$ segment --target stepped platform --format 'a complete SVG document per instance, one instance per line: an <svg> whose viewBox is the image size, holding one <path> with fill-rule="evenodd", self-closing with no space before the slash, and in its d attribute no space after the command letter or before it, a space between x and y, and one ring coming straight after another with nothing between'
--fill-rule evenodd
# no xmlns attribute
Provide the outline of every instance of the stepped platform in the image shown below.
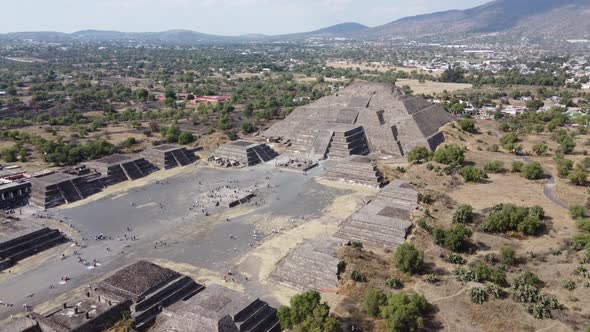
<svg viewBox="0 0 590 332"><path fill-rule="evenodd" d="M340 227L335 236L348 241L359 241L365 244L392 249L404 242L411 226L411 214L417 207L417 192L411 189L399 187L405 183L397 181L382 189L377 198L369 203L358 212L345 221ZM381 193L385 190L385 194Z"/></svg>
<svg viewBox="0 0 590 332"><path fill-rule="evenodd" d="M369 153L368 143L365 134L364 129L360 126L351 124L339 123L326 123L314 129L306 129L293 140L287 151L290 154L302 156L302 158L314 161L322 160L327 158L334 159L340 159L349 157L352 155L365 155Z"/></svg>
<svg viewBox="0 0 590 332"><path fill-rule="evenodd" d="M135 322L136 328L142 329L150 325L163 308L173 304L178 301L187 299L201 291L204 287L188 277L174 271L146 261L139 261L120 270L98 283L94 291L100 302L116 303L131 302L130 307L131 315Z"/></svg>
<svg viewBox="0 0 590 332"><path fill-rule="evenodd" d="M194 331L205 332L277 332L281 330L277 316L277 310L261 300L249 297L237 291L219 285L213 284L186 301L180 301L165 309L152 330L156 332L166 332L170 331L183 332L190 332Z"/></svg>
<svg viewBox="0 0 590 332"><path fill-rule="evenodd" d="M343 182L351 184L367 186L376 188L380 188L386 183L383 177L372 162L371 158L363 156L353 156L338 162L324 171L321 176L326 179L333 181Z"/></svg>
<svg viewBox="0 0 590 332"><path fill-rule="evenodd" d="M258 164L267 162L277 157L277 153L265 144L242 140L237 140L224 144L217 148L213 154L209 159L209 161L225 167L236 166L253 166Z"/></svg>
<svg viewBox="0 0 590 332"><path fill-rule="evenodd" d="M36 321L41 330L45 332L97 332L106 331L122 318L125 311L128 310L128 303L109 304L105 302L100 302L91 296L89 291L86 298L75 298L43 314L34 313L30 315L30 318Z"/></svg>
<svg viewBox="0 0 590 332"><path fill-rule="evenodd" d="M194 163L198 158L193 151L190 151L185 147L179 145L166 144L148 148L141 153L141 156L160 169L169 169L177 167L184 166Z"/></svg>
<svg viewBox="0 0 590 332"><path fill-rule="evenodd" d="M271 279L285 286L302 291L306 291L312 289L320 291L331 290L337 288L339 259L335 256L336 251L347 241L338 238L330 237L321 237L309 240L298 245L285 257L278 263L270 275Z"/></svg>
<svg viewBox="0 0 590 332"><path fill-rule="evenodd" d="M0 217L0 271L12 266L21 260L63 243L68 240L60 231L40 226L30 221L13 218Z"/></svg>
<svg viewBox="0 0 590 332"><path fill-rule="evenodd" d="M73 202L83 199L96 193L102 190L103 186L97 179L100 175L83 167L83 171L63 170L59 172L47 173L30 179L31 189L29 203L35 206L46 209Z"/></svg>
<svg viewBox="0 0 590 332"><path fill-rule="evenodd" d="M290 152L303 154L311 158L320 158L324 155L330 158L344 158L355 154L362 155L373 153L396 156L403 156L415 146L424 146L433 150L444 141L444 136L438 129L455 118L440 107L429 102L421 97L409 95L394 85L369 82L356 82L332 95L324 97L311 104L298 107L283 120L278 122L263 132L263 136L271 139L291 142ZM360 127L359 132L342 135L342 128L349 130ZM361 140L360 130L364 131Z"/></svg>
<svg viewBox="0 0 590 332"><path fill-rule="evenodd" d="M102 175L101 181L104 186L108 186L129 180L132 181L146 176L157 170L157 168L143 157L132 155L116 154L85 163L85 166L90 169L93 169Z"/></svg>

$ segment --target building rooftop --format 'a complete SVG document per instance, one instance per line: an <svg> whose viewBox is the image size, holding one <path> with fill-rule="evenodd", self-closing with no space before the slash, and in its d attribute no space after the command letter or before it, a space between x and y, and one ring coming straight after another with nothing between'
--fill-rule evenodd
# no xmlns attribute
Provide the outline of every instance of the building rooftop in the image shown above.
<svg viewBox="0 0 590 332"><path fill-rule="evenodd" d="M67 308L59 307L45 314L46 321L65 327L69 330L74 330L80 327L86 323L107 311L110 307L105 303L99 302L91 298L86 298L77 300L72 303L68 303Z"/></svg>
<svg viewBox="0 0 590 332"><path fill-rule="evenodd" d="M77 178L78 176L70 174L58 172L59 173L51 173L47 175L41 176L42 177L31 178L31 183L37 184L35 183L42 184L48 186L57 184Z"/></svg>
<svg viewBox="0 0 590 332"><path fill-rule="evenodd" d="M170 269L164 268L150 262L143 260L130 265L116 272L99 283L99 287L104 286L109 289L115 290L117 293L135 298L140 297L173 278L181 275Z"/></svg>
<svg viewBox="0 0 590 332"><path fill-rule="evenodd" d="M91 161L91 163L100 164L110 165L111 164L117 164L123 162L133 160L138 158L136 156L119 154L114 154L109 156L108 156L98 159Z"/></svg>
<svg viewBox="0 0 590 332"><path fill-rule="evenodd" d="M17 218L12 218L0 216L0 243L2 243L22 236L33 232L43 228L35 223L26 220L22 220Z"/></svg>
<svg viewBox="0 0 590 332"><path fill-rule="evenodd" d="M164 145L160 145L148 148L148 150L156 150L165 152L175 150L180 149L183 147L179 145L167 144L162 144Z"/></svg>

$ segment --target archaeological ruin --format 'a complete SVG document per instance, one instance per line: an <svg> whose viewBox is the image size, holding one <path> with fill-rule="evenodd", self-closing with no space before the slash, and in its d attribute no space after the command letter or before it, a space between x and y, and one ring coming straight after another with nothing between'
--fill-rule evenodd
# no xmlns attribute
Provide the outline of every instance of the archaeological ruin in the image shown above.
<svg viewBox="0 0 590 332"><path fill-rule="evenodd" d="M364 156L352 156L341 160L329 166L323 171L321 176L326 179L350 184L367 186L376 188L380 188L385 184L385 180L377 168L373 163L370 157Z"/></svg>
<svg viewBox="0 0 590 332"><path fill-rule="evenodd" d="M154 329L157 332L190 332L194 331L205 332L277 332L282 331L276 314L277 310L260 299L253 298L234 290L219 285L213 284L186 301L181 301L163 310Z"/></svg>
<svg viewBox="0 0 590 332"><path fill-rule="evenodd" d="M412 225L411 218L411 213L419 206L417 205L418 193L414 190L407 187L407 184L401 181L395 181L382 189L375 199L345 221L340 227L335 236L348 241L358 241L370 245L378 247L394 248L405 241L408 232Z"/></svg>
<svg viewBox="0 0 590 332"><path fill-rule="evenodd" d="M266 137L281 141L288 146L288 153L298 154L313 160L329 158L343 158L353 155L364 155L372 153L403 157L415 146L425 146L433 150L445 140L439 128L453 119L452 115L421 97L406 94L398 87L383 83L357 82L333 95L322 98L311 104L297 108L282 121L276 123L262 134Z"/></svg>
<svg viewBox="0 0 590 332"><path fill-rule="evenodd" d="M170 169L181 166L185 166L193 163L198 159L193 151L182 146L169 144L157 145L159 146L150 147L141 152L141 156L160 169Z"/></svg>
<svg viewBox="0 0 590 332"><path fill-rule="evenodd" d="M147 176L158 169L143 157L131 155L114 154L106 157L85 163L85 166L98 172L102 175L102 181L104 186L108 186L129 180L135 180Z"/></svg>
<svg viewBox="0 0 590 332"><path fill-rule="evenodd" d="M163 308L169 306L178 301L187 299L201 291L204 287L196 282L191 278L174 271L146 261L139 261L116 272L110 276L97 283L93 290L94 294L100 302L119 303L130 301L131 316L134 320L136 328L141 328L152 323Z"/></svg>
<svg viewBox="0 0 590 332"><path fill-rule="evenodd" d="M278 156L278 154L266 144L242 140L229 142L218 147L209 159L210 162L214 162L219 165L227 167L234 166L252 166L269 161Z"/></svg>
<svg viewBox="0 0 590 332"><path fill-rule="evenodd" d="M278 262L275 268L270 274L270 278L280 284L303 291L306 291L311 289L321 291L332 290L337 288L339 259L335 257L336 251L347 242L339 238L329 237L320 237L308 240L302 243L297 245L288 255Z"/></svg>
<svg viewBox="0 0 590 332"><path fill-rule="evenodd" d="M67 238L58 230L40 226L32 222L26 220L0 215L0 271L9 268L18 262L18 261L55 246L67 241Z"/></svg>

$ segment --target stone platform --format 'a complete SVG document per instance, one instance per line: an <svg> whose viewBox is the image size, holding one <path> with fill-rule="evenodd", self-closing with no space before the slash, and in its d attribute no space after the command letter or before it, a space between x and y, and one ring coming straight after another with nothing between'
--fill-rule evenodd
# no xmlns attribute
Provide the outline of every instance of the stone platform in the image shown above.
<svg viewBox="0 0 590 332"><path fill-rule="evenodd" d="M405 182L395 181L390 184L381 190L376 199L369 203L358 212L346 220L340 227L335 236L350 241L357 241L373 246L393 249L405 241L408 232L412 225L411 220L411 213L418 207L417 202L417 193L415 190L403 187Z"/></svg>
<svg viewBox="0 0 590 332"><path fill-rule="evenodd" d="M139 261L116 272L98 283L94 291L99 301L113 304L131 301L130 309L136 328L141 328L153 323L162 308L181 300L189 298L203 289L202 285L198 284L192 279L177 272L146 261Z"/></svg>
<svg viewBox="0 0 590 332"><path fill-rule="evenodd" d="M20 260L36 254L42 251L63 243L68 240L60 231L41 226L29 221L12 218L0 217L0 271L6 269L15 264Z"/></svg>
<svg viewBox="0 0 590 332"><path fill-rule="evenodd" d="M363 156L353 156L340 161L326 169L321 176L326 179L333 181L343 182L356 185L362 185L376 188L380 188L384 185L385 180L372 162L371 158Z"/></svg>
<svg viewBox="0 0 590 332"><path fill-rule="evenodd" d="M205 332L275 332L282 331L276 314L277 310L261 300L250 297L215 283L186 301L180 301L164 310L153 330L157 332L190 332L194 331Z"/></svg>
<svg viewBox="0 0 590 332"><path fill-rule="evenodd" d="M169 169L181 166L185 166L193 163L198 159L193 151L190 151L185 147L177 145L167 144L157 146L148 148L141 153L141 156L160 169Z"/></svg>
<svg viewBox="0 0 590 332"><path fill-rule="evenodd" d="M129 155L116 154L85 163L85 166L98 172L102 175L102 181L104 186L108 186L129 180L135 180L147 176L158 169L144 158L136 155Z"/></svg>
<svg viewBox="0 0 590 332"><path fill-rule="evenodd" d="M311 289L320 291L336 289L338 280L338 269L339 259L335 257L336 252L346 241L332 237L321 237L307 240L297 246L285 257L279 262L271 273L270 278L275 281L288 287L297 289L301 291L306 291Z"/></svg>
<svg viewBox="0 0 590 332"><path fill-rule="evenodd" d="M252 166L269 161L275 158L278 154L265 144L242 140L237 140L224 144L217 148L213 154L209 159L209 161L225 167L236 166Z"/></svg>

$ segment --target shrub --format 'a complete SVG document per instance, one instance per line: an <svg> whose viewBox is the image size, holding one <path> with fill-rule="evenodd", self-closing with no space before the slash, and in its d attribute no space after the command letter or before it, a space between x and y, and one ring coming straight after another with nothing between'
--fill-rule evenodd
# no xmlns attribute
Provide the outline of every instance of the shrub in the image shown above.
<svg viewBox="0 0 590 332"><path fill-rule="evenodd" d="M467 182L472 182L476 183L481 181L486 178L484 171L476 167L472 166L466 166L462 168L461 167L460 174L464 179Z"/></svg>
<svg viewBox="0 0 590 332"><path fill-rule="evenodd" d="M465 251L469 243L469 239L472 233L471 230L460 224L458 224L453 226L445 232L444 245L447 248L455 252L461 251Z"/></svg>
<svg viewBox="0 0 590 332"><path fill-rule="evenodd" d="M504 149L509 150L513 150L514 145L518 142L519 139L517 134L513 132L503 136L500 138L500 142L504 148Z"/></svg>
<svg viewBox="0 0 590 332"><path fill-rule="evenodd" d="M544 211L539 207L532 208L520 207L513 204L501 204L493 208L494 209L485 220L482 227L486 232L504 233L510 231L518 231L527 235L532 235L537 233L543 226L540 219L544 218Z"/></svg>
<svg viewBox="0 0 590 332"><path fill-rule="evenodd" d="M466 204L461 204L457 209L453 215L453 220L452 218L453 223L457 223L464 224L471 223L473 220L473 209L470 205Z"/></svg>
<svg viewBox="0 0 590 332"><path fill-rule="evenodd" d="M412 244L408 243L403 243L397 248L393 258L396 266L403 272L409 274L414 274L419 272L422 268L424 260L424 256L422 252L415 248Z"/></svg>
<svg viewBox="0 0 590 332"><path fill-rule="evenodd" d="M453 164L455 165L459 165L463 163L465 159L465 150L459 146L451 144L452 145L447 145L439 147L434 154L434 160L439 163L449 165Z"/></svg>
<svg viewBox="0 0 590 332"><path fill-rule="evenodd" d="M577 228L578 226L579 231L586 233L590 233L590 219L583 219L581 218L576 221Z"/></svg>
<svg viewBox="0 0 590 332"><path fill-rule="evenodd" d="M523 271L522 273L513 280L513 288L515 288L522 287L526 285L534 287L539 287L541 283L541 280L539 279L537 275L529 271Z"/></svg>
<svg viewBox="0 0 590 332"><path fill-rule="evenodd" d="M569 176L570 172L573 168L573 161L566 159L561 156L558 156L553 159L557 162L558 175L563 178Z"/></svg>
<svg viewBox="0 0 590 332"><path fill-rule="evenodd" d="M575 169L570 175L569 173L568 180L573 184L579 186L583 186L587 184L588 174L587 172L581 169Z"/></svg>
<svg viewBox="0 0 590 332"><path fill-rule="evenodd" d="M511 171L514 173L518 173L522 172L522 171L524 164L523 162L519 161L514 161L512 162Z"/></svg>
<svg viewBox="0 0 590 332"><path fill-rule="evenodd" d="M395 332L412 331L418 331L424 327L423 315L426 313L428 305L427 301L423 296L414 294L410 295L404 292L396 294L387 294L387 303L381 307L381 317L385 319L387 330Z"/></svg>
<svg viewBox="0 0 590 332"><path fill-rule="evenodd" d="M548 149L548 145L543 143L540 143L533 145L533 149L532 147L533 152L539 156L543 155L546 153Z"/></svg>
<svg viewBox="0 0 590 332"><path fill-rule="evenodd" d="M546 177L545 173L540 163L538 162L532 162L527 164L522 167L522 173L525 178L531 180L535 180L542 179Z"/></svg>
<svg viewBox="0 0 590 332"><path fill-rule="evenodd" d="M569 207L570 216L574 219L582 218L586 217L586 210L583 206L576 204L574 204Z"/></svg>
<svg viewBox="0 0 590 332"><path fill-rule="evenodd" d="M241 123L240 128L244 133L251 133L255 131L255 129L251 122L247 121L245 121Z"/></svg>
<svg viewBox="0 0 590 332"><path fill-rule="evenodd" d="M477 131L477 129L473 120L469 119L463 119L459 120L459 123L461 130L471 133L476 133Z"/></svg>
<svg viewBox="0 0 590 332"><path fill-rule="evenodd" d="M562 283L563 288L564 288L569 291L571 291L575 290L576 286L576 283L574 281L567 279L569 280L563 280Z"/></svg>
<svg viewBox="0 0 590 332"><path fill-rule="evenodd" d="M512 265L514 264L516 260L515 256L516 254L515 250L509 247L502 247L500 250L501 262L506 265Z"/></svg>
<svg viewBox="0 0 590 332"><path fill-rule="evenodd" d="M425 147L421 146L418 146L414 148L408 153L408 162L417 162L419 163L423 161L429 160L431 156L431 151L429 150Z"/></svg>
<svg viewBox="0 0 590 332"><path fill-rule="evenodd" d="M451 264L462 265L466 263L466 261L461 255L454 253L450 252L447 258L447 259Z"/></svg>
<svg viewBox="0 0 590 332"><path fill-rule="evenodd" d="M426 275L426 281L431 284L438 284L436 283L440 282L440 277L437 273L434 273Z"/></svg>
<svg viewBox="0 0 590 332"><path fill-rule="evenodd" d="M507 294L505 290L501 287L495 284L489 284L486 288L486 293L493 296L493 297L497 299L501 299L505 297Z"/></svg>
<svg viewBox="0 0 590 332"><path fill-rule="evenodd" d="M478 304L482 304L488 301L488 297L487 293L482 289L480 288L472 288L470 291L470 296L472 303Z"/></svg>
<svg viewBox="0 0 590 332"><path fill-rule="evenodd" d="M363 247L363 243L358 241L352 241L350 244L351 247L353 248L362 249Z"/></svg>
<svg viewBox="0 0 590 332"><path fill-rule="evenodd" d="M372 289L368 289L365 293L363 302L365 310L369 316L374 317L379 317L380 313L380 307L384 305L387 301L386 295L382 292L378 290Z"/></svg>
<svg viewBox="0 0 590 332"><path fill-rule="evenodd" d="M355 281L356 282L367 282L367 278L363 275L357 271L353 271L351 274L351 280Z"/></svg>
<svg viewBox="0 0 590 332"><path fill-rule="evenodd" d="M403 288L403 284L401 280L398 278L392 277L385 279L385 284L389 287L395 289L399 289Z"/></svg>
<svg viewBox="0 0 590 332"><path fill-rule="evenodd" d="M496 160L492 161L491 161L485 164L484 169L485 171L493 173L501 173L506 171L506 169L504 167L504 163L500 161Z"/></svg>
<svg viewBox="0 0 590 332"><path fill-rule="evenodd" d="M336 320L328 316L330 308L326 303L321 303L321 295L316 291L312 290L295 296L290 299L290 306L282 306L277 313L281 327L286 330L296 327L303 331L314 331L337 332L342 331Z"/></svg>

